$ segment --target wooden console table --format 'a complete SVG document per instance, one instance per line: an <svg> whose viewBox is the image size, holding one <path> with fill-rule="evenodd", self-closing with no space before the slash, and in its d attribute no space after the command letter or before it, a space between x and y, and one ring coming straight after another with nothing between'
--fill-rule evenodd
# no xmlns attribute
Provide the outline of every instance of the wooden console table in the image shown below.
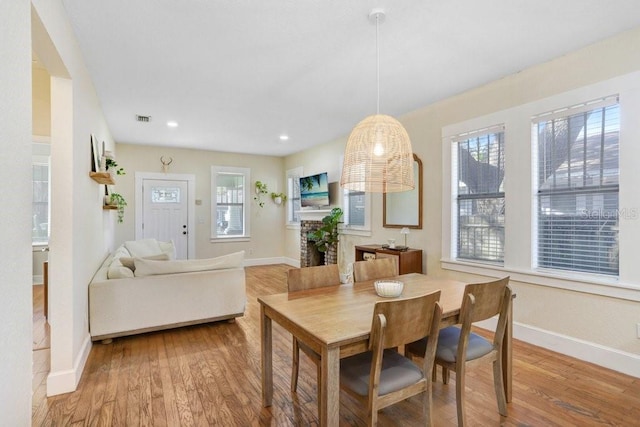
<svg viewBox="0 0 640 427"><path fill-rule="evenodd" d="M361 261L365 259L365 254L375 254L375 258L390 257L398 257L399 274L418 273L423 273L422 258L422 250L410 248L404 251L395 250L393 249L383 248L382 245L360 245L355 247L355 261Z"/></svg>

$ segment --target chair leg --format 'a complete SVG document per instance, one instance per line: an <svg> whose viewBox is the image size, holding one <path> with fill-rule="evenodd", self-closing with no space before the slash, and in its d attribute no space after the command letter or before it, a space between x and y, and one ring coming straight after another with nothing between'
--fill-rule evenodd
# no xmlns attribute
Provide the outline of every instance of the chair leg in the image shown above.
<svg viewBox="0 0 640 427"><path fill-rule="evenodd" d="M450 376L450 372L448 368L443 365L442 368L442 369L443 384L448 384ZM456 379L457 381L457 376Z"/></svg>
<svg viewBox="0 0 640 427"><path fill-rule="evenodd" d="M500 353L498 353L497 360L494 360L493 365L494 386L497 398L498 408L499 413L503 416L507 416L507 405L505 392L503 382L503 378L502 359Z"/></svg>
<svg viewBox="0 0 640 427"><path fill-rule="evenodd" d="M457 411L458 427L463 427L466 425L465 416L465 402L464 398L465 384L465 363L456 363L456 403Z"/></svg>
<svg viewBox="0 0 640 427"><path fill-rule="evenodd" d="M428 381L427 386L426 384L427 389L423 393L423 412L425 419L425 426L432 426L432 388L431 381Z"/></svg>
<svg viewBox="0 0 640 427"><path fill-rule="evenodd" d="M297 389L298 376L299 370L299 348L297 339L293 336L293 342L292 346L293 350L292 355L292 367L291 386L291 390L294 394Z"/></svg>

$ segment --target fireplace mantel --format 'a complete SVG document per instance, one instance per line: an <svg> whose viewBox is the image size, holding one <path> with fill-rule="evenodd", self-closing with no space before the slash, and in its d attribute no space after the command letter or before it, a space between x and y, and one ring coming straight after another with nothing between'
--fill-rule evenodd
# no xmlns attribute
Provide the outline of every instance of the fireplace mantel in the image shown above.
<svg viewBox="0 0 640 427"><path fill-rule="evenodd" d="M300 217L300 221L322 221L323 218L331 213L331 209L313 209L311 210L301 210L297 211Z"/></svg>

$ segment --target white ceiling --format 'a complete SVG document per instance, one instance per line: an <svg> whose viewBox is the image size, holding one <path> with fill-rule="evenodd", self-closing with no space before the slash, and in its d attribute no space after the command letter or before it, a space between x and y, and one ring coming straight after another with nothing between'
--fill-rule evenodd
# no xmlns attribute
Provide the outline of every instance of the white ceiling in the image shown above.
<svg viewBox="0 0 640 427"><path fill-rule="evenodd" d="M640 25L639 0L376 0L190 0L63 0L114 139L121 143L159 145L282 156L347 135L357 122L376 111L376 67L375 26L367 20L371 9L381 7L386 11L386 20L380 27L380 113L399 116L428 104L516 72ZM137 123L135 115L152 115L150 123ZM180 124L172 129L165 125L171 119ZM279 141L280 134L289 134L289 141Z"/></svg>

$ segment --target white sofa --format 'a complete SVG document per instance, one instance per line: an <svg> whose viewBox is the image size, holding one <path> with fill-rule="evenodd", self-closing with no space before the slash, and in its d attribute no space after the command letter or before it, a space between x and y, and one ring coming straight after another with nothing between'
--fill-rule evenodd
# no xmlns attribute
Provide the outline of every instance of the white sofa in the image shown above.
<svg viewBox="0 0 640 427"><path fill-rule="evenodd" d="M89 285L89 310L90 332L93 341L170 328L233 318L244 315L246 303L245 274L243 264L244 252L239 252L212 259L184 260L173 260L173 244L147 240L143 241L127 242L107 257ZM122 264L135 264L134 271ZM158 251L156 244L160 247L160 253L152 253Z"/></svg>

